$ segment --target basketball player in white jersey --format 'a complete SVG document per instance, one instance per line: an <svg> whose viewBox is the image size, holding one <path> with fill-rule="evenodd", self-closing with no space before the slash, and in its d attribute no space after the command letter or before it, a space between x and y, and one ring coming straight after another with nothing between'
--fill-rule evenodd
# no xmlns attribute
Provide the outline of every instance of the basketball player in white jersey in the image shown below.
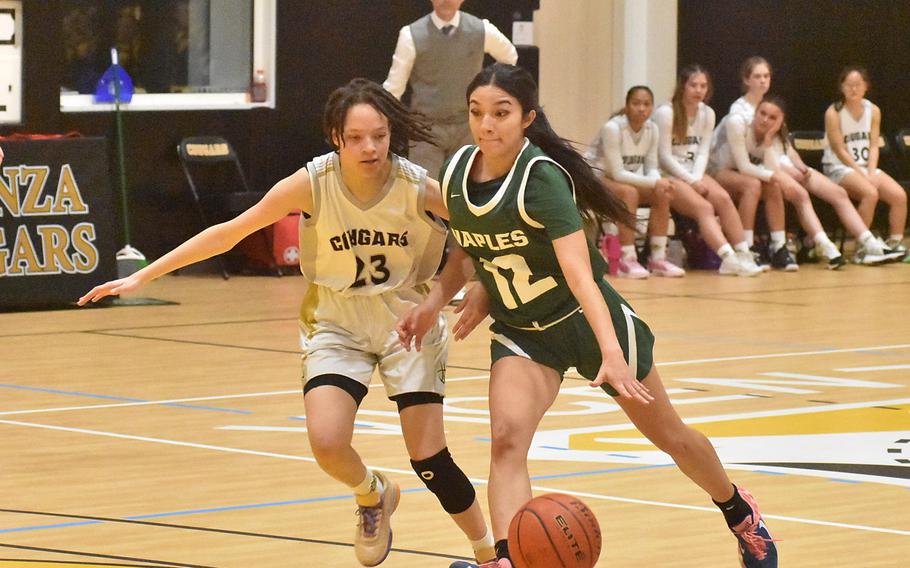
<svg viewBox="0 0 910 568"><path fill-rule="evenodd" d="M754 119L750 121L743 115L728 115L722 122L723 127L716 136L709 163L709 168L721 184L735 176L755 178L764 187L773 187L796 208L802 227L812 239L820 254L828 260L828 269L837 269L845 264L843 257L824 231L812 205L807 188L815 189L824 181L816 171L808 169L800 174L800 180L794 179L780 162L789 145L786 128L784 103L780 98L767 95L757 107ZM772 267L793 272L799 268L786 246L783 211L769 213L769 223L771 230ZM855 232L861 227L851 226ZM854 221L860 221L857 216Z"/></svg>
<svg viewBox="0 0 910 568"><path fill-rule="evenodd" d="M624 278L643 279L651 275L669 277L682 277L686 271L667 260L666 253L673 182L660 176L657 154L658 133L656 125L649 120L653 107L653 94L647 86L633 86L627 93L624 107L610 118L602 127L586 154L591 165L602 172L601 180L607 188L624 202L629 211L635 212L640 202L651 206L647 231L650 238L650 254L647 270L638 261L633 228L623 225L619 226L619 237L622 249L617 275Z"/></svg>
<svg viewBox="0 0 910 568"><path fill-rule="evenodd" d="M889 205L889 235L886 244L887 249L906 254L907 250L902 243L907 217L907 196L902 187L890 176L878 168L881 112L878 107L865 98L869 85L868 75L865 69L858 67L847 67L841 73L839 79L840 98L827 109L825 115L826 136L828 143L823 156L824 173L834 182L845 188L852 198L859 202L857 208L866 226L871 226L878 199ZM857 251L858 256L865 254L865 250L861 246Z"/></svg>
<svg viewBox="0 0 910 568"><path fill-rule="evenodd" d="M303 212L300 231L301 269L309 284L301 310L304 396L310 447L321 469L354 491L359 519L354 545L358 562L371 567L383 562L391 547L390 517L398 505L400 491L395 481L367 467L351 445L355 415L376 368L388 395L398 405L403 435L413 468L470 540L480 563L495 557L492 535L487 529L470 481L454 462L446 446L442 408L447 341L446 321L440 317L423 343L422 352L407 352L399 343L395 325L399 316L423 300L440 259L447 232L438 218L448 218L437 182L426 177L426 170L395 154L406 150L409 139L431 140L429 124L411 113L377 83L356 78L330 95L323 115L324 134L336 151L319 157L275 185L261 201L235 219L208 228L136 274L97 286L79 300L80 305L111 295L130 292L171 271L230 250L241 239L299 209ZM488 312L482 301L478 311L456 325L456 338L465 335ZM471 293L466 299L470 304L478 297Z"/></svg>
<svg viewBox="0 0 910 568"><path fill-rule="evenodd" d="M658 126L658 156L661 169L675 186L671 206L673 210L696 220L701 236L722 260L718 273L753 277L762 270L755 264L750 247L745 238L740 216L728 193L709 175L705 173L715 121L714 111L703 102L710 97L711 89L710 76L701 65L688 65L680 71L671 101L662 105L655 111L653 120ZM760 197L760 187L755 187L751 198L757 202ZM735 245L730 246L725 233Z"/></svg>

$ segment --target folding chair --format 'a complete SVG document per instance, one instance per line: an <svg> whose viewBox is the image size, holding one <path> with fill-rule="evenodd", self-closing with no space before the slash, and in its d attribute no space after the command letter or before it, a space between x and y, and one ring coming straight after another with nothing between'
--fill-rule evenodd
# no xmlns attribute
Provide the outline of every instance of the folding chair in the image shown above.
<svg viewBox="0 0 910 568"><path fill-rule="evenodd" d="M236 153L230 143L223 138L215 136L184 137L177 147L178 155L200 220L203 226L207 227L230 219L246 210L256 203L265 195L265 191L251 191ZM269 260L269 267L277 275L282 274L274 262L272 247L272 237L268 231L260 229L259 233L261 243ZM223 254L218 257L224 279L230 278Z"/></svg>

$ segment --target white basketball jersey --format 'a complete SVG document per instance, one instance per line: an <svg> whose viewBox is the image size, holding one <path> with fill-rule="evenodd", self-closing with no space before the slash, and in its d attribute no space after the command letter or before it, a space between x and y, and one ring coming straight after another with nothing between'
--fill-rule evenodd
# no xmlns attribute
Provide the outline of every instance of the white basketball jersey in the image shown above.
<svg viewBox="0 0 910 568"><path fill-rule="evenodd" d="M752 121L754 117L756 109L745 97L740 97L733 102L729 110L729 114L740 114L746 117L748 122Z"/></svg>
<svg viewBox="0 0 910 568"><path fill-rule="evenodd" d="M747 119L745 115L739 114L734 115L728 114L720 122L713 138L710 159L710 167L712 171L727 169L738 170L737 165L733 152L728 134L727 123L731 121L738 121L736 130L742 137L741 141L744 145L750 161L754 166L761 166L765 161L765 153L770 149L776 149L780 152L779 143L775 143L771 147L758 143L755 137L751 119Z"/></svg>
<svg viewBox="0 0 910 568"><path fill-rule="evenodd" d="M333 152L313 159L307 166L311 181L314 207L312 217L302 216L300 230L300 264L302 273L312 283L323 286L345 295L376 295L395 289L412 287L431 279L438 267L446 238L446 229L441 222L430 217L425 210L426 170L393 154L389 178L381 191L370 202L360 202L342 182L339 155Z"/></svg>
<svg viewBox="0 0 910 568"><path fill-rule="evenodd" d="M639 132L634 132L629 125L628 119L624 114L613 118L609 120L619 126L621 135L621 143L620 150L623 167L626 171L645 176L645 164L646 158L652 146L657 144L657 127L651 120L646 121Z"/></svg>
<svg viewBox="0 0 910 568"><path fill-rule="evenodd" d="M713 122L713 117L709 116L710 109L704 103L700 102L698 108L695 119L687 125L686 136L684 140L678 140L671 134L671 146L674 159L690 173L694 170L695 161L699 148L703 141L703 133L707 131L710 133L710 126ZM662 106L669 107L672 116L672 106L668 103Z"/></svg>
<svg viewBox="0 0 910 568"><path fill-rule="evenodd" d="M838 111L838 115L844 144L858 166L866 166L869 159L873 106L869 100L862 99L862 113L859 120L855 120L845 105ZM823 163L827 165L844 165L834 152L826 146L823 156Z"/></svg>

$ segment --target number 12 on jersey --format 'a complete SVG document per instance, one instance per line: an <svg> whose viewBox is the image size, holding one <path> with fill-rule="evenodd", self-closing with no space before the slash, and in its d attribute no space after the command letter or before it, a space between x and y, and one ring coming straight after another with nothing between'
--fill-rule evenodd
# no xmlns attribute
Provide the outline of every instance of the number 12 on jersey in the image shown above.
<svg viewBox="0 0 910 568"><path fill-rule="evenodd" d="M556 280L550 276L531 283L532 273L525 259L517 254L509 254L495 257L491 260L480 258L481 266L492 275L499 294L506 308L511 309L517 308L519 303L525 304L557 286ZM507 276L507 271L511 271L511 281Z"/></svg>

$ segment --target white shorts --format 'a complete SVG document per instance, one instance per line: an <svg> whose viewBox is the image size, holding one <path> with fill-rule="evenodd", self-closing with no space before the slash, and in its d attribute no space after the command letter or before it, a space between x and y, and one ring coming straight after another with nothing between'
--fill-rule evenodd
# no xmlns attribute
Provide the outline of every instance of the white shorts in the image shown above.
<svg viewBox="0 0 910 568"><path fill-rule="evenodd" d="M424 285L405 290L393 290L383 294L345 296L321 286L311 285L303 300L300 321L304 387L309 379L327 374L336 374L350 377L368 388L373 373L376 369L389 397L412 392L430 392L443 396L445 391L445 366L447 358L448 336L445 317L440 313L436 326L427 333L423 340L420 353L413 349L409 352L401 347L395 327L400 315L424 299L428 288Z"/></svg>
<svg viewBox="0 0 910 568"><path fill-rule="evenodd" d="M844 177L848 174L855 171L854 169L842 164L823 164L823 172L830 180L836 184L840 184ZM882 172L880 169L876 168L872 175L877 175ZM868 171L866 167L862 167L861 169L868 174Z"/></svg>

